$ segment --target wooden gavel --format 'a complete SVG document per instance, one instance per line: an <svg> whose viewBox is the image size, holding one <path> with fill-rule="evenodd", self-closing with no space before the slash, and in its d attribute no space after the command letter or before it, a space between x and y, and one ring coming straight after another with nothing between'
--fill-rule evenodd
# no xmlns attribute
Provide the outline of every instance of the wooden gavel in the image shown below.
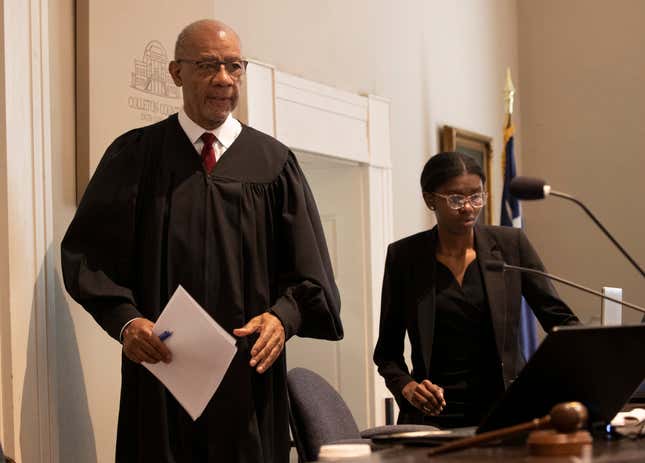
<svg viewBox="0 0 645 463"><path fill-rule="evenodd" d="M576 432L586 424L588 417L587 409L584 405L578 402L566 402L554 406L551 410L549 414L541 418L537 418L530 421L502 429L486 432L478 435L457 440L441 445L430 450L428 455L432 456L474 446L491 441L499 440L521 434L525 432L540 429L553 429L558 432L568 434Z"/></svg>

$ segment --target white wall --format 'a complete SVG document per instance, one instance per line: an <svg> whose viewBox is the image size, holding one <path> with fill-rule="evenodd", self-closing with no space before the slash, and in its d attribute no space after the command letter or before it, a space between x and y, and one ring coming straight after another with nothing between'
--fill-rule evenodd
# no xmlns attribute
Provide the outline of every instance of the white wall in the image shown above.
<svg viewBox="0 0 645 463"><path fill-rule="evenodd" d="M273 64L280 70L350 91L380 95L390 100L394 199L395 239L423 229L433 222L422 203L418 179L423 165L428 157L439 150L438 130L441 125L448 124L494 137L494 155L497 163L502 148L501 135L504 117L503 91L506 67L510 66L515 77L519 77L517 45L517 9L515 0L479 0L455 1L427 0L393 2L388 0L331 0L324 2L239 0L234 2L215 0L215 11L217 16L237 29L243 39L243 52L249 56ZM500 177L494 180L494 197L499 198Z"/></svg>
<svg viewBox="0 0 645 463"><path fill-rule="evenodd" d="M54 272L50 247L52 243L51 182L49 143L49 103L48 52L39 45L48 37L46 23L47 9L37 1L4 0L1 4L3 25L0 41L3 59L0 63L2 78L0 120L2 196L0 202L0 243L2 262L0 293L0 335L2 399L0 403L1 438L8 453L20 461L47 461L55 451L57 440L52 423L58 419L48 398L55 388L53 338L46 335L53 312L53 303L48 284Z"/></svg>
<svg viewBox="0 0 645 463"><path fill-rule="evenodd" d="M645 117L645 38L642 21L645 16L645 2L638 0L616 0L609 2L598 0L545 0L541 1L520 1L519 6L521 84L518 89L523 103L523 174L547 178L554 189L572 194L582 199L641 265L645 265L645 211L643 175L645 171L645 139L642 134ZM623 298L642 306L645 302L645 287L641 276L576 205L557 198L525 205L528 232L549 269L554 273L599 290L603 286L624 287ZM599 299L562 286L560 292L584 321L599 317L600 305ZM625 308L624 321L637 322L643 315Z"/></svg>
<svg viewBox="0 0 645 463"><path fill-rule="evenodd" d="M419 173L428 156L438 151L438 128L445 123L494 137L494 152L497 160L501 151L504 72L509 65L518 81L516 0L425 1L421 0L396 2L359 0L322 2L241 0L233 1L214 1L218 18L231 24L241 34L245 53L251 57L273 64L280 70L350 91L384 96L391 101L395 239L432 225L432 220L423 207L418 186ZM119 380L119 346L109 339L86 313L65 295L59 271L55 282L58 372L58 403L61 461L111 461L113 457ZM74 155L74 0L50 0L50 35L52 109L52 161L54 220L54 252L58 261L58 248L66 227L74 213L75 170ZM499 178L494 181L494 194L498 199Z"/></svg>

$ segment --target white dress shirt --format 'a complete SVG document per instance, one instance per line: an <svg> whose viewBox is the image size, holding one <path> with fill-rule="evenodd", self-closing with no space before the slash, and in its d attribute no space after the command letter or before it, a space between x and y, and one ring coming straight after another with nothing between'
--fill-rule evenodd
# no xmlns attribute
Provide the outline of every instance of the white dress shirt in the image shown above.
<svg viewBox="0 0 645 463"><path fill-rule="evenodd" d="M178 114L179 123L182 128L200 156L203 145L201 137L204 132L209 132L215 135L216 141L213 145L215 152L216 161L218 161L223 153L229 148L241 132L242 128L241 124L230 113L222 124L213 130L207 130L201 127L191 119L188 116L182 107Z"/></svg>

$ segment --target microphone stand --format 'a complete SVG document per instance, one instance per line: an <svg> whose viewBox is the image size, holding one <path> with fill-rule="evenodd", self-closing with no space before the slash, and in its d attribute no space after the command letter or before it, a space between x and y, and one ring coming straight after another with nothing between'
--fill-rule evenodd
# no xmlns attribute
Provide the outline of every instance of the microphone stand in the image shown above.
<svg viewBox="0 0 645 463"><path fill-rule="evenodd" d="M580 206L619 250L640 273L642 277L645 277L645 272L639 265L627 252L610 233L593 214L582 202L570 195L553 190L549 190L549 195L559 197L573 202ZM607 299L612 300L611 298L607 297ZM585 290L587 289L579 288ZM562 283L569 284L564 282Z"/></svg>
<svg viewBox="0 0 645 463"><path fill-rule="evenodd" d="M641 312L645 314L645 308L641 307L637 305L608 296L592 289L578 284L552 274L529 268L515 266L504 263L502 263L501 270L504 271L508 269L539 275L559 282L597 296L625 306Z"/></svg>

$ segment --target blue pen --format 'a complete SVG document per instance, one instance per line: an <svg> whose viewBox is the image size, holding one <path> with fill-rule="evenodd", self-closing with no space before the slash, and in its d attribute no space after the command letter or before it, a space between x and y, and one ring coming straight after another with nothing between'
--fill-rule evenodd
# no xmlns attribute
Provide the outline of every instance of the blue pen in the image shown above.
<svg viewBox="0 0 645 463"><path fill-rule="evenodd" d="M166 331L168 330L164 331L159 335L159 339L162 341L164 341L170 337L173 333L172 331Z"/></svg>

